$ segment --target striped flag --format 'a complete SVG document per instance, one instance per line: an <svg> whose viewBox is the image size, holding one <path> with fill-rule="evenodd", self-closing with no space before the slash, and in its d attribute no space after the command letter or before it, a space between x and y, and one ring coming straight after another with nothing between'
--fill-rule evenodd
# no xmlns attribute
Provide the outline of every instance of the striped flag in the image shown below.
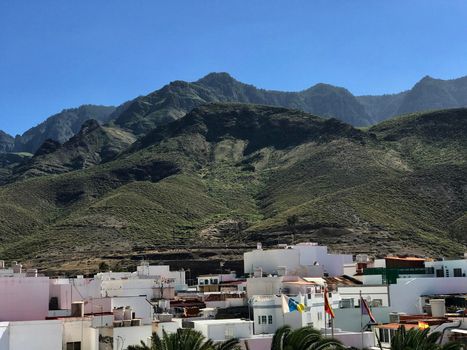
<svg viewBox="0 0 467 350"><path fill-rule="evenodd" d="M325 313L327 313L333 320L335 317L335 315L331 305L328 298L328 292L327 287L324 291L324 301Z"/></svg>
<svg viewBox="0 0 467 350"><path fill-rule="evenodd" d="M376 323L376 321L366 300L361 297L360 298L360 304L361 314L364 315L368 315L372 323Z"/></svg>

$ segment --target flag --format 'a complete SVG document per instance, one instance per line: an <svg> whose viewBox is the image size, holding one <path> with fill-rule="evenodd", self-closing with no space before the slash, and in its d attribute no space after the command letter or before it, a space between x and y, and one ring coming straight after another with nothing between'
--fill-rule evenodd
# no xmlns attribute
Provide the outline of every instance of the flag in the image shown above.
<svg viewBox="0 0 467 350"><path fill-rule="evenodd" d="M288 297L284 295L282 295L282 307L283 313L293 312L294 311L299 311L301 314L305 309L305 308L304 304L298 302L293 299Z"/></svg>
<svg viewBox="0 0 467 350"><path fill-rule="evenodd" d="M372 323L376 323L376 321L368 304L367 301L360 296L360 304L361 314L364 315L368 315Z"/></svg>
<svg viewBox="0 0 467 350"><path fill-rule="evenodd" d="M324 303L325 313L327 313L333 320L335 317L335 315L332 308L330 302L329 304L328 293L327 287L324 291Z"/></svg>
<svg viewBox="0 0 467 350"><path fill-rule="evenodd" d="M430 327L428 323L421 321L419 321L418 324L418 328L421 329L426 329Z"/></svg>

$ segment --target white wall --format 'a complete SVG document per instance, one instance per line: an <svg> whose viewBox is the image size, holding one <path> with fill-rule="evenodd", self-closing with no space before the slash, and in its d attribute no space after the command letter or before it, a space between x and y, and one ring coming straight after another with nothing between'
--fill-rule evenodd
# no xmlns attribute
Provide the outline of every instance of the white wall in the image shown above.
<svg viewBox="0 0 467 350"><path fill-rule="evenodd" d="M98 350L98 332L95 328L91 328L91 319L82 319L72 318L63 320L63 347L65 350L67 342L81 342L81 348L89 350Z"/></svg>
<svg viewBox="0 0 467 350"><path fill-rule="evenodd" d="M256 278L247 278L247 296L250 297L257 295L271 295L280 293L280 290L282 286L282 282L283 278L281 277L260 277Z"/></svg>
<svg viewBox="0 0 467 350"><path fill-rule="evenodd" d="M142 325L144 326L132 327L118 327L113 329L113 349L119 350L124 349L131 345L140 345L142 340L148 346L148 341L152 334L152 325Z"/></svg>
<svg viewBox="0 0 467 350"><path fill-rule="evenodd" d="M449 260L425 262L425 267L432 267L436 270L441 269L443 269L444 273L444 276L454 277L454 269L459 267L462 271L463 276L467 276L467 259L463 259L461 260Z"/></svg>
<svg viewBox="0 0 467 350"><path fill-rule="evenodd" d="M112 297L112 309L114 308L130 306L135 314L135 318L142 318L142 324L151 324L153 319L153 308L144 296L134 296L130 297Z"/></svg>
<svg viewBox="0 0 467 350"><path fill-rule="evenodd" d="M336 316L334 320L334 326L344 331L353 332L360 332L361 328L360 320L362 319L364 326L369 322L369 317L366 315L361 315L360 308L345 308L343 309L333 309ZM388 307L376 307L371 310L378 324L379 323L389 323L389 315L390 311Z"/></svg>
<svg viewBox="0 0 467 350"><path fill-rule="evenodd" d="M297 244L284 249L256 250L244 253L244 267L245 273L253 273L255 269L261 267L264 273L269 274L277 274L277 268L283 266L287 267L287 274L305 277L316 277L309 275L314 273L313 266L318 263L329 276L339 276L344 274L344 264L352 263L352 255L328 254L327 247L310 244Z"/></svg>
<svg viewBox="0 0 467 350"><path fill-rule="evenodd" d="M164 331L169 334L170 333L176 333L179 328L181 328L181 324L178 323L180 322L172 321L170 322L161 322L157 323L156 333L161 337L163 336L163 331Z"/></svg>
<svg viewBox="0 0 467 350"><path fill-rule="evenodd" d="M244 321L237 319L226 319L224 320L207 320L193 321L194 329L202 333L206 337L215 341L225 341L228 337L241 338L247 338L253 335L253 321Z"/></svg>
<svg viewBox="0 0 467 350"><path fill-rule="evenodd" d="M383 276L381 275L363 275L362 277L362 281L364 285L383 285Z"/></svg>
<svg viewBox="0 0 467 350"><path fill-rule="evenodd" d="M10 322L10 346L9 350L26 350L30 349L39 350L62 350L62 335L63 333L62 322L58 320L49 320L47 321L30 321Z"/></svg>
<svg viewBox="0 0 467 350"><path fill-rule="evenodd" d="M252 315L254 324L254 334L270 334L275 332L275 330L284 325L284 318L281 305L281 298L274 295L270 295L266 296L256 296L252 298L251 303L250 311ZM259 322L262 316L266 316L266 324ZM268 317L272 315L272 324L268 324Z"/></svg>
<svg viewBox="0 0 467 350"><path fill-rule="evenodd" d="M150 266L137 266L137 276L152 276L162 280L163 281L172 280L171 285L175 287L175 290L187 290L186 279L186 272L182 270L176 271L170 271L170 265L152 265Z"/></svg>
<svg viewBox="0 0 467 350"><path fill-rule="evenodd" d="M334 337L342 342L345 346L349 347L353 347L359 349L368 349L377 346L373 332L364 332L363 337L363 348L362 345L362 334L359 332L335 332Z"/></svg>
<svg viewBox="0 0 467 350"><path fill-rule="evenodd" d="M16 321L39 320L43 320L48 316L49 296L49 277L6 277L0 279L0 321Z"/></svg>
<svg viewBox="0 0 467 350"><path fill-rule="evenodd" d="M388 287L384 285L378 286L371 286L361 285L359 286L338 286L338 292L342 299L354 299L354 304L355 306L359 305L360 294L360 290L364 299L372 298L369 300L374 300L378 299L382 300L382 306L389 306L389 296Z"/></svg>
<svg viewBox="0 0 467 350"><path fill-rule="evenodd" d="M422 295L445 294L465 293L467 290L467 278L458 278L454 277L446 278L426 278L397 279L397 284L393 284L389 286L389 291L391 306L391 310L397 312L404 312L410 314L422 313L419 297Z"/></svg>
<svg viewBox="0 0 467 350"><path fill-rule="evenodd" d="M84 309L85 314L91 314L100 313L111 312L113 311L112 304L112 298L108 297L106 298L91 298L86 300L84 304Z"/></svg>
<svg viewBox="0 0 467 350"><path fill-rule="evenodd" d="M9 323L7 322L0 322L0 349L5 350L9 350Z"/></svg>
<svg viewBox="0 0 467 350"><path fill-rule="evenodd" d="M299 253L297 250L289 249L273 249L269 250L256 250L244 253L244 268L245 274L252 273L254 272L255 268L261 267L264 274L277 274L277 267L282 266L287 266L288 272L292 274L300 265Z"/></svg>

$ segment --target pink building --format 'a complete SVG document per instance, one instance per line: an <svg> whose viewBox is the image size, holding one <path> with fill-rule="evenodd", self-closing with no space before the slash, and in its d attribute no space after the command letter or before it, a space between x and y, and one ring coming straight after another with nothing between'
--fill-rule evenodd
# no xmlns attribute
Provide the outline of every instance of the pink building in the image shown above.
<svg viewBox="0 0 467 350"><path fill-rule="evenodd" d="M4 277L0 278L0 321L20 321L43 320L48 316L49 298L49 277L35 277L15 276L13 277Z"/></svg>

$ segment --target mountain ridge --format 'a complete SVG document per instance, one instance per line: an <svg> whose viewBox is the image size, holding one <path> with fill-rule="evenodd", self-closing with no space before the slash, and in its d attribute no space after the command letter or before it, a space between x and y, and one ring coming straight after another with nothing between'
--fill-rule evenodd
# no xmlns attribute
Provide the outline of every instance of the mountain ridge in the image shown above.
<svg viewBox="0 0 467 350"><path fill-rule="evenodd" d="M77 108L64 110L15 138L15 144L12 150L10 140L7 147L4 140L0 152L4 153L9 151L34 153L47 138L63 143L78 132L83 122L88 119L95 119L102 123L109 123L141 136L157 126L182 117L194 108L206 103L219 102L232 102L270 105L302 110L314 114L326 117L334 117L355 126L370 126L399 114L437 109L467 107L467 77L445 80L425 76L410 89L396 94L355 96L346 89L323 83L319 83L301 91L289 92L263 89L238 81L227 73L210 73L194 82L174 81L147 95L137 97L116 107L85 105Z"/></svg>
<svg viewBox="0 0 467 350"><path fill-rule="evenodd" d="M66 142L80 130L83 123L89 119L95 119L101 122L106 122L110 114L114 111L115 107L110 106L92 105L82 105L81 107L65 109L58 113L51 116L36 126L28 130L21 135L15 136L13 152L24 152L35 153L46 139L51 139L60 143Z"/></svg>
<svg viewBox="0 0 467 350"><path fill-rule="evenodd" d="M12 136L1 130L0 131L0 153L5 153L9 152L13 149L14 145L14 139Z"/></svg>

